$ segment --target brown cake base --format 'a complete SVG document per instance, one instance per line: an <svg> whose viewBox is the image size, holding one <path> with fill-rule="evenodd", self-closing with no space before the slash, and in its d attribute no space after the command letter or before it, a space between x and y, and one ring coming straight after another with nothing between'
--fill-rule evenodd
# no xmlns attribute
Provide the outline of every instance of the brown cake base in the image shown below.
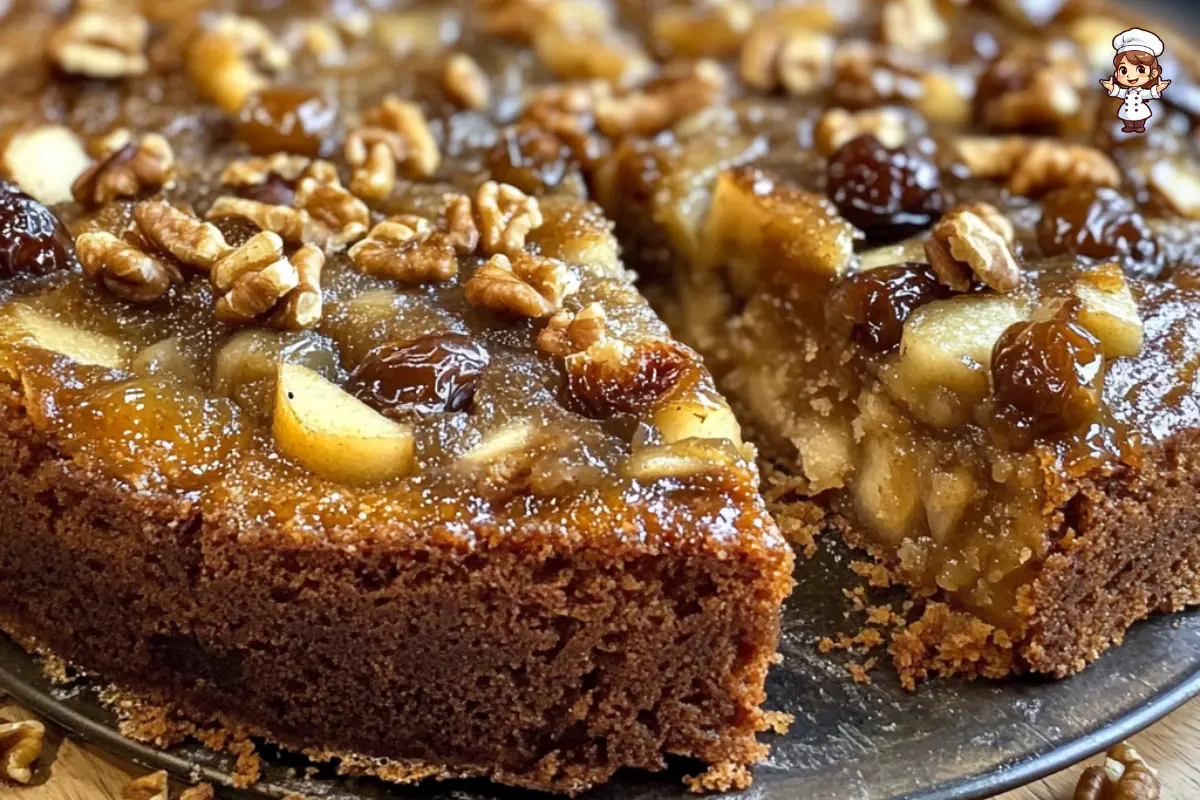
<svg viewBox="0 0 1200 800"><path fill-rule="evenodd" d="M287 541L181 499L146 494L81 473L30 427L15 393L5 388L0 413L0 514L6 521L0 548L0 618L8 631L137 695L200 709L289 746L431 765L424 770L390 770L389 778L476 775L528 788L576 792L603 781L621 766L660 769L668 752L736 767L761 759L763 680L775 653L779 604L790 587L791 554L785 546L731 549L700 535L663 545L594 543L534 530L489 541L482 530L474 553L455 540L387 540L350 547L326 541Z"/></svg>

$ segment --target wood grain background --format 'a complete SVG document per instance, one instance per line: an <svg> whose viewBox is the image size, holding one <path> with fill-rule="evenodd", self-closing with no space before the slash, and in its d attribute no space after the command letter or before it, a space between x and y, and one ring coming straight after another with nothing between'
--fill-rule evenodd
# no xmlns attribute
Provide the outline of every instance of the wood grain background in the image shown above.
<svg viewBox="0 0 1200 800"><path fill-rule="evenodd" d="M14 787L0 784L0 797L4 800L122 800L122 789L132 778L145 774L144 770L93 748L76 744L51 728L48 733L42 762L33 782L29 787ZM1200 699L1197 699L1132 739L1146 760L1158 769L1163 785L1162 800L1193 800L1200 797ZM1070 800L1079 774L1085 765L1078 765L1048 779L1000 796L1004 800ZM33 716L10 702L0 698L0 719L22 719Z"/></svg>

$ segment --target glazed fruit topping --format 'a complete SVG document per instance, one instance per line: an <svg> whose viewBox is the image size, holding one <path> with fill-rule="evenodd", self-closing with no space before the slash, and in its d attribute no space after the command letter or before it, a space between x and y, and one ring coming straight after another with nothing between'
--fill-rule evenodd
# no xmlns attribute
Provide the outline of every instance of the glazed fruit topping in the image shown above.
<svg viewBox="0 0 1200 800"><path fill-rule="evenodd" d="M458 334L430 334L409 341L384 344L371 350L351 376L349 390L362 401L388 416L401 417L414 413L470 411L480 374L489 364L489 356L482 346L469 337Z"/></svg>
<svg viewBox="0 0 1200 800"><path fill-rule="evenodd" d="M992 383L1001 414L1029 424L1035 433L1041 435L1075 430L1095 420L1100 406L1104 366L1104 358L1100 343L1087 329L1068 319L1057 318L1043 321L1022 322L1010 326L996 343L992 359Z"/></svg>
<svg viewBox="0 0 1200 800"><path fill-rule="evenodd" d="M674 386L688 363L684 349L664 342L644 342L631 346L618 339L608 339L566 359L568 397L566 403L592 418L604 418L623 413L637 413L651 406Z"/></svg>
<svg viewBox="0 0 1200 800"><path fill-rule="evenodd" d="M1159 249L1152 232L1130 198L1110 187L1078 186L1058 190L1046 196L1041 219L1037 226L1038 243L1046 255L1075 254L1097 259L1129 259L1136 265L1149 267L1159 263Z"/></svg>
<svg viewBox="0 0 1200 800"><path fill-rule="evenodd" d="M22 276L41 276L60 270L70 269L74 262L73 242L69 233L58 218L47 208L12 184L0 180L0 279Z"/></svg>
<svg viewBox="0 0 1200 800"><path fill-rule="evenodd" d="M940 171L930 158L917 149L889 149L871 134L851 139L831 156L826 173L828 194L844 218L866 233L871 243L884 243L904 238L927 227L940 217L945 207Z"/></svg>
<svg viewBox="0 0 1200 800"><path fill-rule="evenodd" d="M899 346L906 321L916 309L934 300L945 299L951 295L951 290L939 282L929 265L909 262L860 272L840 282L830 296L828 312L832 325L849 328L850 339L870 352L883 353L891 351Z"/></svg>
<svg viewBox="0 0 1200 800"><path fill-rule="evenodd" d="M337 116L337 107L321 94L306 88L292 87L270 87L250 96L241 111L238 121L238 135L255 154L266 155L282 152L312 157L328 154Z"/></svg>

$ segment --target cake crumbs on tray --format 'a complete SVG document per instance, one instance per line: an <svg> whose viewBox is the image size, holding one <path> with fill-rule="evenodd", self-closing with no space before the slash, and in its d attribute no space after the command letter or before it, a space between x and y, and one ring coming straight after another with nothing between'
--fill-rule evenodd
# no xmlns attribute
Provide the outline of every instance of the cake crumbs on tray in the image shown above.
<svg viewBox="0 0 1200 800"><path fill-rule="evenodd" d="M855 574L867 579L870 585L875 588L887 588L896 582L894 573L882 564L876 562L862 561L851 561L850 568Z"/></svg>
<svg viewBox="0 0 1200 800"><path fill-rule="evenodd" d="M713 792L724 792L746 790L752 783L752 773L745 765L728 763L711 765L706 771L696 776L688 776L683 779L684 784L688 787L689 792L696 794L703 794Z"/></svg>
<svg viewBox="0 0 1200 800"><path fill-rule="evenodd" d="M764 712L764 720L769 730L779 735L786 735L795 721L795 716L789 713L776 710L768 710Z"/></svg>
<svg viewBox="0 0 1200 800"><path fill-rule="evenodd" d="M878 658L871 657L860 663L853 661L847 662L844 666L856 683L870 685L873 681L868 672L874 669L877 664Z"/></svg>

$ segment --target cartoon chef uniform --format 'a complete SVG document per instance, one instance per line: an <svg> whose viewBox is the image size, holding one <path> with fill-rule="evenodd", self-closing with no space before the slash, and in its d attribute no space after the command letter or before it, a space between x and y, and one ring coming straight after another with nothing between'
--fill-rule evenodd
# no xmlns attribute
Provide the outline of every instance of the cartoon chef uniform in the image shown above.
<svg viewBox="0 0 1200 800"><path fill-rule="evenodd" d="M1161 69L1158 59L1166 50L1162 41L1156 34L1135 27L1116 36L1113 41L1115 52L1113 77L1100 81L1111 96L1124 99L1118 116L1124 123L1123 132L1145 132L1147 119L1153 116L1148 101L1160 98L1171 81L1161 81Z"/></svg>

